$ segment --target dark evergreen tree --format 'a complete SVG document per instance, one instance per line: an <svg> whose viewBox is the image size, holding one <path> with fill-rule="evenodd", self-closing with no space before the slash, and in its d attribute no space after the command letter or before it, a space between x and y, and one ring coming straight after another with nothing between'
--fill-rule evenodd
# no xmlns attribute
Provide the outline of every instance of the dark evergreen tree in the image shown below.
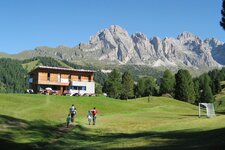
<svg viewBox="0 0 225 150"><path fill-rule="evenodd" d="M134 83L132 75L128 72L124 72L124 74L122 76L122 90L121 97L122 99L126 99L134 97Z"/></svg>
<svg viewBox="0 0 225 150"><path fill-rule="evenodd" d="M225 0L223 0L222 4L222 8L221 13L222 17L220 22L220 26L225 30Z"/></svg>
<svg viewBox="0 0 225 150"><path fill-rule="evenodd" d="M103 87L102 88L102 92L107 93L109 93L110 90L109 89L110 87L108 86L110 86L108 81L107 79L104 83Z"/></svg>
<svg viewBox="0 0 225 150"><path fill-rule="evenodd" d="M99 70L97 70L94 75L94 81L97 82L103 86L107 78L107 75Z"/></svg>
<svg viewBox="0 0 225 150"><path fill-rule="evenodd" d="M139 79L137 87L138 91L138 96L144 97L145 96L153 95L157 95L158 93L159 88L157 84L156 83L156 79L151 76L147 77L143 77Z"/></svg>
<svg viewBox="0 0 225 150"><path fill-rule="evenodd" d="M95 83L95 93L98 94L102 94L102 85L96 82Z"/></svg>
<svg viewBox="0 0 225 150"><path fill-rule="evenodd" d="M138 97L139 97L138 88L138 84L137 83L135 84L134 82L134 94L135 98Z"/></svg>
<svg viewBox="0 0 225 150"><path fill-rule="evenodd" d="M0 82L0 93L6 93L6 88L4 83Z"/></svg>
<svg viewBox="0 0 225 150"><path fill-rule="evenodd" d="M216 95L217 94L221 92L222 89L221 84L219 78L218 78L214 80L215 90Z"/></svg>
<svg viewBox="0 0 225 150"><path fill-rule="evenodd" d="M200 93L199 95L200 91L200 86L199 88L200 84L199 86L199 80L200 79L197 78L193 79L194 86L195 96L196 102L197 104L200 100Z"/></svg>
<svg viewBox="0 0 225 150"><path fill-rule="evenodd" d="M179 100L185 101L190 103L194 103L195 99L195 95L194 86L191 75L190 74L188 71L189 70L184 70L182 69L178 71L175 75L176 82L175 89L175 98Z"/></svg>
<svg viewBox="0 0 225 150"><path fill-rule="evenodd" d="M201 102L212 103L214 100L213 93L212 95L211 89L209 85L207 85L203 87L201 95Z"/></svg>
<svg viewBox="0 0 225 150"><path fill-rule="evenodd" d="M169 94L173 96L174 94L175 78L173 74L168 70L165 70L163 77L161 79L160 89L160 93L161 95L164 94L168 93Z"/></svg>
<svg viewBox="0 0 225 150"><path fill-rule="evenodd" d="M215 101L214 100L213 95L211 90L210 85L211 80L208 74L204 74L199 77L200 89L200 102L207 102L207 103Z"/></svg>
<svg viewBox="0 0 225 150"><path fill-rule="evenodd" d="M225 67L223 67L220 71L220 81L225 81Z"/></svg>
<svg viewBox="0 0 225 150"><path fill-rule="evenodd" d="M144 96L155 95L157 95L158 91L158 87L156 83L156 79L151 76L147 77L145 78L145 82L144 86L145 84L145 89Z"/></svg>
<svg viewBox="0 0 225 150"><path fill-rule="evenodd" d="M176 83L175 86L175 98L183 101L187 101L187 97L188 93L186 87L187 89L187 84L185 84L185 77L184 70L180 70L176 73L178 74L175 74Z"/></svg>
<svg viewBox="0 0 225 150"><path fill-rule="evenodd" d="M140 78L138 82L137 88L138 90L138 97L140 97L144 96L145 90L145 79L144 78Z"/></svg>
<svg viewBox="0 0 225 150"><path fill-rule="evenodd" d="M25 91L28 87L27 81L26 80L27 76L27 72L26 71L22 66L21 62L17 60L9 59L2 58L1 60L0 58L0 92L13 93L24 93Z"/></svg>
<svg viewBox="0 0 225 150"><path fill-rule="evenodd" d="M108 76L108 78L104 86L104 88L107 88L106 92L109 97L116 98L120 98L121 94L122 85L121 84L121 76L119 72L115 69L113 69L113 70Z"/></svg>
<svg viewBox="0 0 225 150"><path fill-rule="evenodd" d="M213 95L217 94L221 91L220 78L221 78L220 75L220 71L218 69L214 69L214 70L208 72L208 74L211 80L210 80L209 84L211 88L212 92Z"/></svg>

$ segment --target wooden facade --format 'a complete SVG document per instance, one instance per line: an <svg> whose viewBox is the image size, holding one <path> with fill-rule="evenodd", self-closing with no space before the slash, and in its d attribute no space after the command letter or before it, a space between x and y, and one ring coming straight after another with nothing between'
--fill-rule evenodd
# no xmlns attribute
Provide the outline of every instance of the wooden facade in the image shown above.
<svg viewBox="0 0 225 150"><path fill-rule="evenodd" d="M40 66L36 68L29 73L30 77L29 81L30 85L30 88L34 90L35 93L39 93L40 92L46 88L50 88L55 91L62 95L65 90L69 90L71 86L75 86L77 85L72 85L72 83L79 83L80 87L84 82L84 86L88 86L87 82L94 83L94 75L95 71L91 70L76 69L64 68L54 67ZM89 87L85 87L85 89L87 88Z"/></svg>

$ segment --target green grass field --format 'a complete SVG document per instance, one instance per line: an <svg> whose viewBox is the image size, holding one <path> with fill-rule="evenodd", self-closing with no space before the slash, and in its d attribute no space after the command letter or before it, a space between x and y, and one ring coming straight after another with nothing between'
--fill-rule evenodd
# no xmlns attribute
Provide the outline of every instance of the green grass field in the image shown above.
<svg viewBox="0 0 225 150"><path fill-rule="evenodd" d="M63 149L152 149L156 150L167 149L214 149L223 149L225 146L225 115L222 114L225 107L219 107L219 112L216 117L210 119L205 117L198 118L198 107L187 103L163 97L152 97L148 103L148 97L130 101L124 101L112 99L104 97L80 97L58 96L35 95L19 94L0 94L0 143L1 149L50 149L54 150ZM74 104L77 109L77 116L75 120L76 126L72 126L68 130L65 126L66 117L69 111L70 104ZM87 118L87 111L94 107L98 109L97 125L88 125Z"/></svg>

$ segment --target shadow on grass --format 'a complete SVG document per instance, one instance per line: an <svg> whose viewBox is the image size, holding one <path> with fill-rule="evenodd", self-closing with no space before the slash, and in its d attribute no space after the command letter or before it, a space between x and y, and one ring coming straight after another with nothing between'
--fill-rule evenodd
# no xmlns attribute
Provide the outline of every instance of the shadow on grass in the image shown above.
<svg viewBox="0 0 225 150"><path fill-rule="evenodd" d="M216 114L225 115L225 114L224 110L222 113L222 111L220 112L216 112Z"/></svg>
<svg viewBox="0 0 225 150"><path fill-rule="evenodd" d="M196 131L196 132L184 130L179 131L167 132L161 132L163 133L157 132L146 132L130 134L114 134L106 136L105 138L113 138L111 139L118 138L125 138L129 140L141 138L150 139L148 140L154 139L154 143L153 141L152 144L142 146L132 147L132 149L138 149L136 150L143 149L166 150L187 150L191 149L202 150L220 150L224 149L225 145L225 128L221 128L223 129L219 129L207 131ZM157 143L157 139L168 139L170 140L164 142L163 144L159 145ZM125 148L114 148L117 149L127 149ZM159 144L161 140L158 140Z"/></svg>
<svg viewBox="0 0 225 150"><path fill-rule="evenodd" d="M194 117L199 117L199 115L181 115L181 116Z"/></svg>
<svg viewBox="0 0 225 150"><path fill-rule="evenodd" d="M152 149L156 150L169 149L201 149L205 150L210 149L216 150L219 149L223 149L225 146L225 128L207 131L192 131L186 130L167 132L148 132L130 133L132 134L124 133L106 133L98 129L89 129L83 126L77 124L75 128L66 129L64 124L53 126L45 122L40 120L36 121L28 121L11 117L4 115L0 115L0 144L1 150L8 149L14 149L18 150L25 149L48 149L52 150L67 149L131 149ZM140 144L141 141L144 141L144 143Z"/></svg>

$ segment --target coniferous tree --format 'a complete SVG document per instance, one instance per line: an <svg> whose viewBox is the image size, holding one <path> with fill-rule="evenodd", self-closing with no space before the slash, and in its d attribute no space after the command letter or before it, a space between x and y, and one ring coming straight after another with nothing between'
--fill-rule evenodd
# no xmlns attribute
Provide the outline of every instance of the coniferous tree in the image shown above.
<svg viewBox="0 0 225 150"><path fill-rule="evenodd" d="M107 93L109 97L116 98L120 98L121 94L122 85L121 84L121 76L119 72L115 69L113 69L113 70L108 76L108 78L106 82L104 87L107 88L106 93Z"/></svg>
<svg viewBox="0 0 225 150"><path fill-rule="evenodd" d="M138 90L138 96L142 96L140 97L144 96L145 90L145 79L144 78L140 78L138 82L137 88Z"/></svg>
<svg viewBox="0 0 225 150"><path fill-rule="evenodd" d="M190 74L187 70L184 70L182 69L178 71L177 74L175 74L176 83L175 88L175 98L177 99L191 103L194 103L195 99L195 95L194 86L191 75Z"/></svg>
<svg viewBox="0 0 225 150"><path fill-rule="evenodd" d="M135 84L134 82L134 95L136 97L134 98L139 97L138 88L138 84Z"/></svg>
<svg viewBox="0 0 225 150"><path fill-rule="evenodd" d="M210 84L211 80L208 74L204 74L199 77L200 87L200 100L201 102L205 102L210 103L208 102L213 102L214 100L211 88L210 89Z"/></svg>
<svg viewBox="0 0 225 150"><path fill-rule="evenodd" d="M4 84L1 82L0 83L0 93L6 93L6 89Z"/></svg>
<svg viewBox="0 0 225 150"><path fill-rule="evenodd" d="M220 71L220 80L223 81L225 80L225 67L223 67Z"/></svg>
<svg viewBox="0 0 225 150"><path fill-rule="evenodd" d="M217 94L221 91L220 78L221 78L220 75L220 71L218 69L214 69L214 70L208 72L208 74L210 78L211 79L209 84L211 88L212 92L213 95Z"/></svg>
<svg viewBox="0 0 225 150"><path fill-rule="evenodd" d="M161 95L164 94L169 93L167 94L173 95L174 95L174 94L175 78L173 74L168 70L165 70L163 77L161 79L160 89L160 93Z"/></svg>
<svg viewBox="0 0 225 150"><path fill-rule="evenodd" d="M185 79L184 70L179 70L175 75L176 82L175 87L175 98L179 100L186 101L187 101L187 95L188 93L186 87L187 89L187 85L185 83Z"/></svg>
<svg viewBox="0 0 225 150"><path fill-rule="evenodd" d="M221 92L222 89L219 78L218 78L214 80L215 90L216 95L217 94Z"/></svg>
<svg viewBox="0 0 225 150"><path fill-rule="evenodd" d="M206 84L207 85L203 87L201 95L201 101L204 102L208 103L212 103L214 100L213 94L212 94L210 86Z"/></svg>
<svg viewBox="0 0 225 150"><path fill-rule="evenodd" d="M156 79L151 76L147 77L145 78L145 82L144 86L145 84L145 89L144 96L155 95L157 95L158 91L158 87L156 83Z"/></svg>
<svg viewBox="0 0 225 150"><path fill-rule="evenodd" d="M103 86L107 78L107 75L99 70L97 70L94 75L94 81L97 82Z"/></svg>
<svg viewBox="0 0 225 150"><path fill-rule="evenodd" d="M22 66L21 62L17 60L3 58L1 59L0 60L0 87L1 85L0 90L1 88L0 92L13 93L24 93L25 91L28 87L27 80L26 82L27 73L25 69Z"/></svg>
<svg viewBox="0 0 225 150"><path fill-rule="evenodd" d="M220 26L225 30L225 0L223 0L222 4L222 8L221 13L222 17L220 22Z"/></svg>
<svg viewBox="0 0 225 150"><path fill-rule="evenodd" d="M199 85L200 87L199 83L199 79L197 78L196 77L193 81L194 85L195 97L195 98L197 101L195 102L199 102L200 100L200 95L199 92L200 94L199 87L200 89Z"/></svg>
<svg viewBox="0 0 225 150"><path fill-rule="evenodd" d="M157 95L158 93L159 88L158 85L156 83L156 79L151 76L147 77L143 77L139 79L137 87L138 91L138 95L144 97L142 96Z"/></svg>
<svg viewBox="0 0 225 150"><path fill-rule="evenodd" d="M102 94L102 85L96 82L95 83L95 93L98 94Z"/></svg>
<svg viewBox="0 0 225 150"><path fill-rule="evenodd" d="M102 89L102 93L103 92L108 94L110 90L109 89L109 85L110 87L108 80L106 80L103 85Z"/></svg>
<svg viewBox="0 0 225 150"><path fill-rule="evenodd" d="M134 83L132 75L128 72L124 72L124 74L122 76L122 89L121 98L123 99L127 99L133 97L134 97Z"/></svg>

